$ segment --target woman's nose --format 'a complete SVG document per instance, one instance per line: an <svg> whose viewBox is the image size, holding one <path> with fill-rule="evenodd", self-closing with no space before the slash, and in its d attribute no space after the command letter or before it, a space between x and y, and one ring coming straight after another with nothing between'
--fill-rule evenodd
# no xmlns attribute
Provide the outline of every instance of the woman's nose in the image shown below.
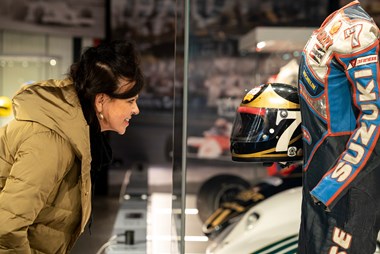
<svg viewBox="0 0 380 254"><path fill-rule="evenodd" d="M132 111L133 116L134 115L138 115L140 112L139 108L137 104L138 103L136 103Z"/></svg>

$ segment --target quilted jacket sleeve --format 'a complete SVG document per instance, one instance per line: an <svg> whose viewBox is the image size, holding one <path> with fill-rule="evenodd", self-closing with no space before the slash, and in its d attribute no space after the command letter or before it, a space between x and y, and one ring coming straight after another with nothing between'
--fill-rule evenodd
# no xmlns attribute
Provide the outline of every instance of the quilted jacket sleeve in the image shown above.
<svg viewBox="0 0 380 254"><path fill-rule="evenodd" d="M15 151L14 162L11 168L10 173L0 194L0 254L11 253L31 253L30 246L27 236L28 227L33 224L40 211L45 205L50 193L54 187L63 176L73 162L72 150L68 142L54 132L46 129L36 133L32 133L17 146L17 151ZM19 135L25 135L25 133Z"/></svg>

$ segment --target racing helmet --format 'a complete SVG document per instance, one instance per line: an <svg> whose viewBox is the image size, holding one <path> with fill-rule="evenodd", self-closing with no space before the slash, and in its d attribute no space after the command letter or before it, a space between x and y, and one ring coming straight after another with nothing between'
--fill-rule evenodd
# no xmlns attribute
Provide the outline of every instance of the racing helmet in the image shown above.
<svg viewBox="0 0 380 254"><path fill-rule="evenodd" d="M279 83L266 83L255 87L246 93L237 110L230 139L230 148L233 161L270 162L276 162L297 161L302 159L302 142L301 117L298 92L296 87L287 84Z"/></svg>
<svg viewBox="0 0 380 254"><path fill-rule="evenodd" d="M0 117L7 117L11 115L12 111L12 104L11 99L5 96L0 96Z"/></svg>

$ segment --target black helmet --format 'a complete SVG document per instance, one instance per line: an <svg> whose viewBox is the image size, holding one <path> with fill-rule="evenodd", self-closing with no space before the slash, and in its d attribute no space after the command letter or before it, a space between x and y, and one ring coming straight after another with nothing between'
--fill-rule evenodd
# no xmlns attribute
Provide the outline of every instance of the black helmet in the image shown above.
<svg viewBox="0 0 380 254"><path fill-rule="evenodd" d="M231 137L230 148L233 161L272 162L296 161L302 159L302 143L301 118L297 88L290 85L279 83L268 83L259 85L248 92L245 96L237 110Z"/></svg>

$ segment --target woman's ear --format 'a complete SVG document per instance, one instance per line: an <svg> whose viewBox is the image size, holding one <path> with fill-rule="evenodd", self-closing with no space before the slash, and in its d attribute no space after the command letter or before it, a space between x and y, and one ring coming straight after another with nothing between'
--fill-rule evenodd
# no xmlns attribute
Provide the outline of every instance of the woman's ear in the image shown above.
<svg viewBox="0 0 380 254"><path fill-rule="evenodd" d="M105 102L105 96L107 96L103 93L98 93L100 94L96 94L95 99L95 108L97 112L102 112L103 108L104 100Z"/></svg>

